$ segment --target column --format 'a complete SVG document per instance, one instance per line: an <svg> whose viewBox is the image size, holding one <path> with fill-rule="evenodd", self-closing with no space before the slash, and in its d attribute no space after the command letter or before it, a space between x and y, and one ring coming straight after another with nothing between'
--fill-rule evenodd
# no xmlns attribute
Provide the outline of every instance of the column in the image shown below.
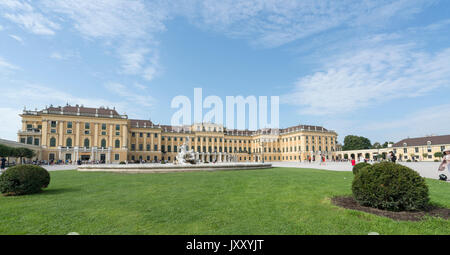
<svg viewBox="0 0 450 255"><path fill-rule="evenodd" d="M74 140L75 147L79 147L80 145L80 123L78 120L76 123L76 127L75 142Z"/></svg>
<svg viewBox="0 0 450 255"><path fill-rule="evenodd" d="M113 128L113 124L108 125L110 126L109 131L109 147L111 147L115 146L115 144L113 140L113 134L114 130Z"/></svg>
<svg viewBox="0 0 450 255"><path fill-rule="evenodd" d="M99 136L98 131L99 124L97 123L95 123L94 128L94 142L92 147L99 147L98 136Z"/></svg>
<svg viewBox="0 0 450 255"><path fill-rule="evenodd" d="M63 146L63 141L64 133L63 131L64 121L58 121L59 129L59 146Z"/></svg>
<svg viewBox="0 0 450 255"><path fill-rule="evenodd" d="M150 146L150 150L153 151L154 151L154 133L150 133L151 138L150 143L151 143ZM153 158L150 159L153 160Z"/></svg>
<svg viewBox="0 0 450 255"><path fill-rule="evenodd" d="M145 133L143 133L143 139L144 137L143 142L143 150L146 151L147 145L147 138L146 140L147 134ZM146 158L145 159L146 161Z"/></svg>
<svg viewBox="0 0 450 255"><path fill-rule="evenodd" d="M122 148L125 149L128 147L128 129L126 124L122 126L123 131L121 132L123 132L122 137L123 135Z"/></svg>
<svg viewBox="0 0 450 255"><path fill-rule="evenodd" d="M45 148L47 147L47 134L48 126L48 122L45 118L42 122L42 128L41 132L42 136L41 143L42 147Z"/></svg>

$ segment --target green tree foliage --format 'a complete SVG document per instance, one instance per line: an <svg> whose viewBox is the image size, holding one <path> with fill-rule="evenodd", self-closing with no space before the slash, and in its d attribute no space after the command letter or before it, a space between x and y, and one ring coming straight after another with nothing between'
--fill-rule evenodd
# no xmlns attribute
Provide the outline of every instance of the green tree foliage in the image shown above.
<svg viewBox="0 0 450 255"><path fill-rule="evenodd" d="M379 142L375 142L372 146L373 149L381 149L382 147L382 146Z"/></svg>
<svg viewBox="0 0 450 255"><path fill-rule="evenodd" d="M2 144L0 144L0 157L7 157L11 156L12 152L12 148L4 145Z"/></svg>
<svg viewBox="0 0 450 255"><path fill-rule="evenodd" d="M435 154L434 152L434 157L438 158L442 158L443 157L443 153L441 152L436 152Z"/></svg>
<svg viewBox="0 0 450 255"><path fill-rule="evenodd" d="M387 140L384 144L383 142L382 148L388 148L389 143L390 144L394 144L394 142L390 141L392 142L387 142Z"/></svg>
<svg viewBox="0 0 450 255"><path fill-rule="evenodd" d="M349 150L369 149L372 147L371 143L369 139L361 136L347 135L344 139L344 144L342 148L344 151Z"/></svg>

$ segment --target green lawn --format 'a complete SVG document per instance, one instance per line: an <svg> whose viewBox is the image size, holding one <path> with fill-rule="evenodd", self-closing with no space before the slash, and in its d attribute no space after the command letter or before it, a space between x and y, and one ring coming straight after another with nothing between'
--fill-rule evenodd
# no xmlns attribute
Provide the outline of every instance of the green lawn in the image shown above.
<svg viewBox="0 0 450 255"><path fill-rule="evenodd" d="M0 234L66 234L70 232L77 232L81 234L360 234L365 235L369 232L377 232L381 234L450 234L450 221L432 217L420 222L398 222L390 219L356 211L339 208L330 203L331 196L351 194L352 173L308 169L275 168L267 170L198 172L151 174L88 173L73 171L63 171L51 172L51 185L40 194L17 197L0 197ZM433 180L427 180L432 202L450 208L450 184Z"/></svg>

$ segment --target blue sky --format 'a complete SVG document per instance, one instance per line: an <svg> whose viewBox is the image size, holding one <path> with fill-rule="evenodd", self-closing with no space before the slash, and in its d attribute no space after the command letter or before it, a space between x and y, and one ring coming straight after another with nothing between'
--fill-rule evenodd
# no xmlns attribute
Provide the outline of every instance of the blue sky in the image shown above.
<svg viewBox="0 0 450 255"><path fill-rule="evenodd" d="M367 136L372 142L396 141L403 138L437 134L450 134L449 102L450 82L450 1L441 0L391 0L369 1L354 0L257 1L229 0L219 1L195 0L173 1L113 0L82 1L70 0L51 1L1 0L0 5L0 137L15 140L17 131L21 126L19 114L25 106L29 109L41 109L48 105L82 104L86 106L115 106L119 113L126 113L131 118L150 119L156 123L169 124L172 114L177 110L170 107L171 99L179 94L193 98L194 87L203 88L203 97L216 94L225 102L225 96L280 96L280 127L286 127L299 124L321 125L338 132L340 141L348 134Z"/></svg>

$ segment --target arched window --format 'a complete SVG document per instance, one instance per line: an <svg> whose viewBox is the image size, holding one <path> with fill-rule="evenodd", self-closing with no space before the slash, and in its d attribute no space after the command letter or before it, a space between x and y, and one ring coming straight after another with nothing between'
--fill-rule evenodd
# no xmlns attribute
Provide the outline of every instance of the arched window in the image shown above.
<svg viewBox="0 0 450 255"><path fill-rule="evenodd" d="M120 148L120 140L116 139L118 140L115 140L115 148Z"/></svg>
<svg viewBox="0 0 450 255"><path fill-rule="evenodd" d="M72 147L72 139L71 138L67 138L66 142L66 146L68 147Z"/></svg>
<svg viewBox="0 0 450 255"><path fill-rule="evenodd" d="M87 137L84 141L84 147L89 147L90 145L89 139Z"/></svg>
<svg viewBox="0 0 450 255"><path fill-rule="evenodd" d="M101 147L104 148L106 148L106 140L104 139L102 139L101 143Z"/></svg>
<svg viewBox="0 0 450 255"><path fill-rule="evenodd" d="M50 147L55 147L56 145L56 140L53 136L50 140Z"/></svg>

